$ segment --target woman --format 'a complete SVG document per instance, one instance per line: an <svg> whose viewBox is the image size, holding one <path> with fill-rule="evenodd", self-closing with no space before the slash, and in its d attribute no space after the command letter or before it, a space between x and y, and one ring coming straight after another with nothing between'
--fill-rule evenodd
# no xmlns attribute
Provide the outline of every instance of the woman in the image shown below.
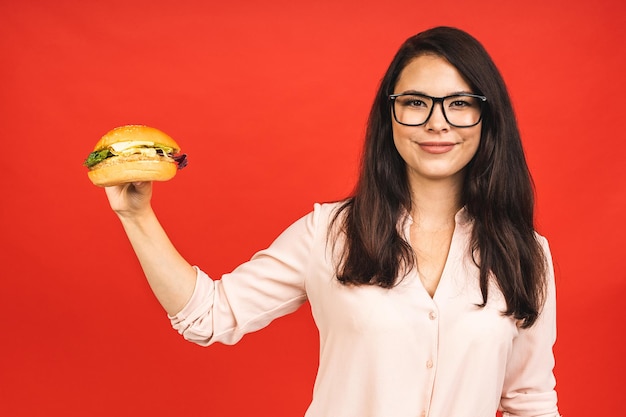
<svg viewBox="0 0 626 417"><path fill-rule="evenodd" d="M320 365L307 417L402 417L407 416L463 417L493 416L499 407L506 416L558 417L552 349L555 339L555 298L552 268L547 241L533 230L533 190L511 104L501 76L483 47L466 32L439 26L408 39L400 48L381 83L370 116L360 177L354 195L341 203L323 204L285 230L270 247L219 280L212 280L199 269L188 264L174 249L150 207L151 183L139 183L106 188L110 203L121 220L153 290L178 331L187 339L202 345L237 342L244 334L260 329L279 316L290 313L308 300L320 334Z"/></svg>

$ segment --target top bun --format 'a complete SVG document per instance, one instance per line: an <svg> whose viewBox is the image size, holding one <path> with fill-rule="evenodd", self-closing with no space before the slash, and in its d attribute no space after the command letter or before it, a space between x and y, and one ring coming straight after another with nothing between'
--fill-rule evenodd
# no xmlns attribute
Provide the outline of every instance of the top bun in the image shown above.
<svg viewBox="0 0 626 417"><path fill-rule="evenodd" d="M106 133L95 146L94 151L104 149L114 143L132 141L148 141L173 148L175 154L180 150L179 145L168 135L161 131L155 128L143 125L126 125L124 126L117 127Z"/></svg>

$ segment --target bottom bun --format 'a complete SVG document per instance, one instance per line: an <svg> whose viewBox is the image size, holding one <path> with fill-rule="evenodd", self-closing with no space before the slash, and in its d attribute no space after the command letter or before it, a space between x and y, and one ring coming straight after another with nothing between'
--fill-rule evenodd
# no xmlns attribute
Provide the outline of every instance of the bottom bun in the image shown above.
<svg viewBox="0 0 626 417"><path fill-rule="evenodd" d="M107 165L100 168L96 167L88 172L88 176L94 185L102 187L117 185L130 182L149 181L168 181L176 175L177 167L176 163L167 161L142 160L121 162L111 165Z"/></svg>

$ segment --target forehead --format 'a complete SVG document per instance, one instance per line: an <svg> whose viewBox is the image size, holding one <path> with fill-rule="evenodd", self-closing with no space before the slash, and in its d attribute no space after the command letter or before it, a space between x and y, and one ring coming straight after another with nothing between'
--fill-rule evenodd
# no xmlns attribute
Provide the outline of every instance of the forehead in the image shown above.
<svg viewBox="0 0 626 417"><path fill-rule="evenodd" d="M401 72L396 84L394 93L412 92L419 92L435 96L443 96L461 92L471 92L469 85L462 76L457 69L444 58L440 56L432 54L418 56L412 59L404 68Z"/></svg>

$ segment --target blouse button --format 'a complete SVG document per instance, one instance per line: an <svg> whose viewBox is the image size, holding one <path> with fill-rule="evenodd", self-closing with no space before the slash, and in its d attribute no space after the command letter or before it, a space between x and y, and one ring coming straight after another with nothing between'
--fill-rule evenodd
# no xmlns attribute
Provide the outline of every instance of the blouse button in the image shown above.
<svg viewBox="0 0 626 417"><path fill-rule="evenodd" d="M433 367L433 363L432 360L428 360L426 363L426 367L430 369L431 368Z"/></svg>
<svg viewBox="0 0 626 417"><path fill-rule="evenodd" d="M433 311L429 312L429 319L431 320L435 320L437 318L437 314Z"/></svg>

